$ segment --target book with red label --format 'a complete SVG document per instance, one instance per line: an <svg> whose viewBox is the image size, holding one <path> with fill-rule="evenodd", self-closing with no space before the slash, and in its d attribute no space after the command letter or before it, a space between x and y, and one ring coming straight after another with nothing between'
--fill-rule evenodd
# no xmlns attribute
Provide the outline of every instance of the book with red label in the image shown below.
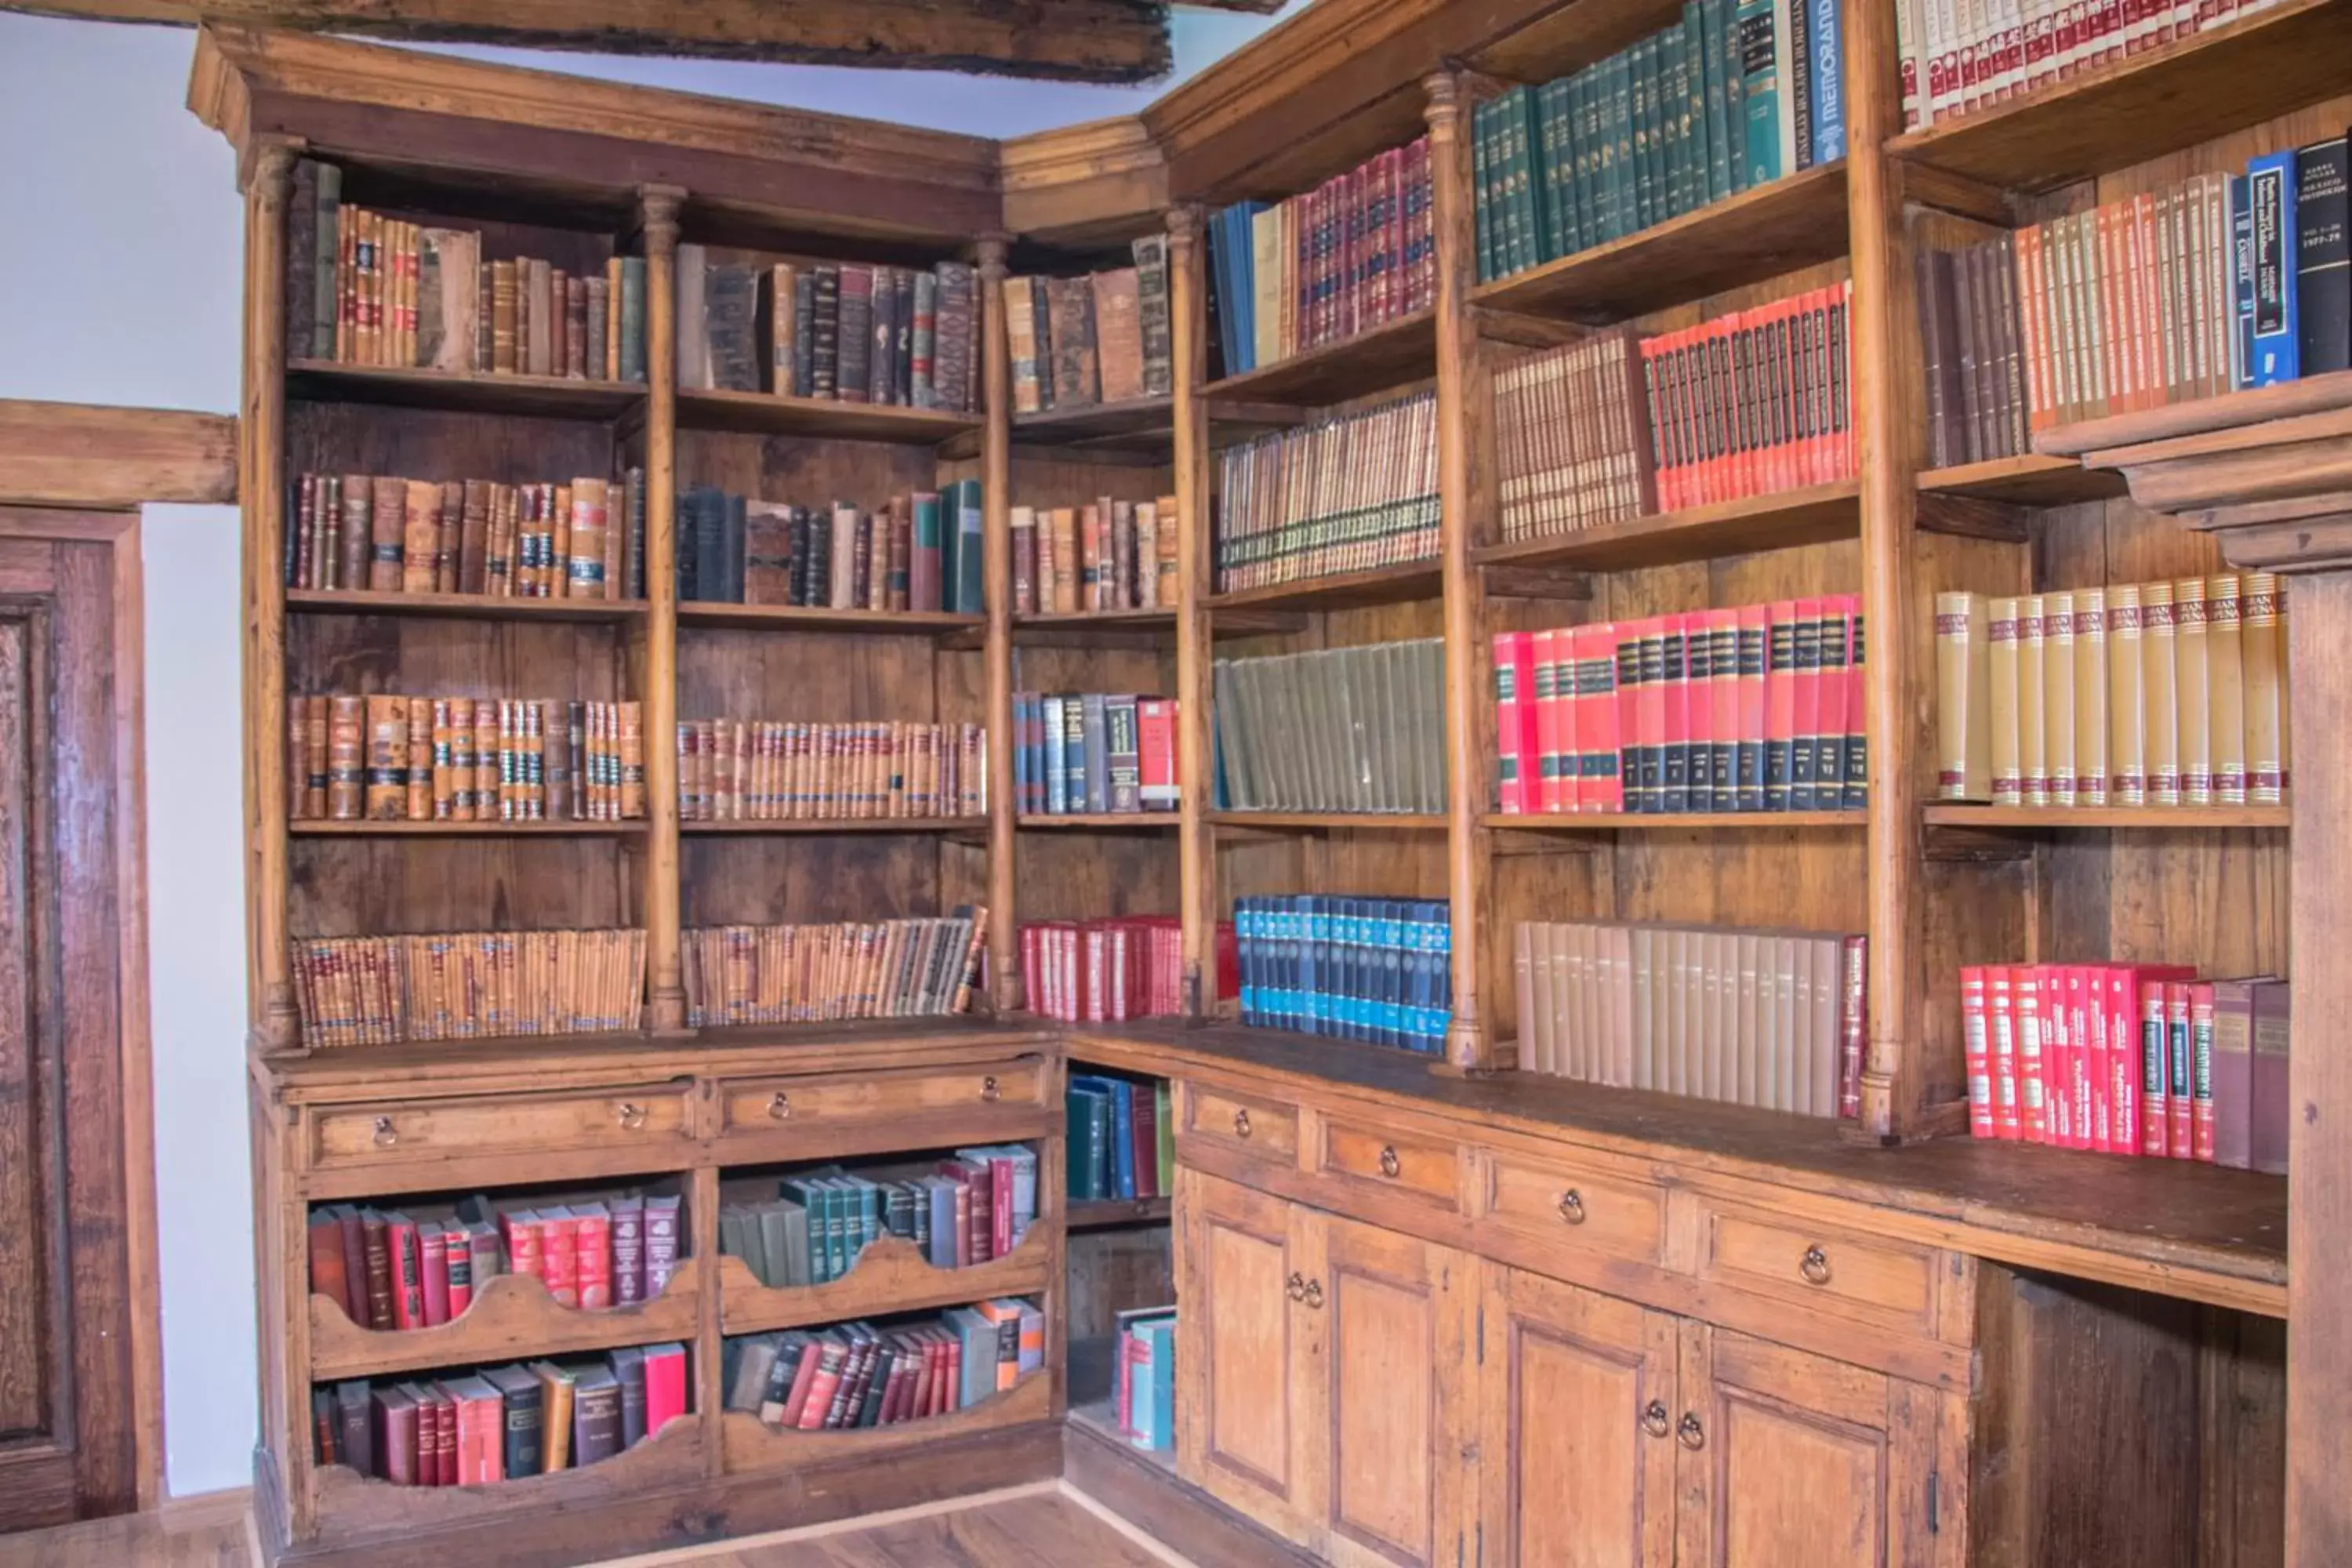
<svg viewBox="0 0 2352 1568"><path fill-rule="evenodd" d="M2014 989L2016 970L2013 966L1995 965L1986 967L1987 986L1986 1004L1991 1101L1995 1137L2006 1141L2019 1141L2021 1136L2017 1033L2018 1018Z"/></svg>
<svg viewBox="0 0 2352 1568"><path fill-rule="evenodd" d="M1176 728L1181 704L1176 698L1139 698L1136 704L1139 741L1139 803L1145 810L1176 810L1180 803L1181 792L1178 777Z"/></svg>
<svg viewBox="0 0 2352 1568"><path fill-rule="evenodd" d="M2044 965L2021 965L2011 968L2011 980L2017 1047L2021 1141L2033 1143L2052 1143L2048 1083L2045 1067L2045 1037L2041 1013L2041 994Z"/></svg>
<svg viewBox="0 0 2352 1568"><path fill-rule="evenodd" d="M1994 1081L1988 1009L1988 973L1985 966L1963 966L1959 973L1966 1081L1971 1136L1988 1139L1997 1137L1994 1100Z"/></svg>
<svg viewBox="0 0 2352 1568"><path fill-rule="evenodd" d="M2143 1156L2163 1158L2170 1153L2170 1069L2165 979L2142 976L2133 981L2135 1032L2140 1077L2140 1151Z"/></svg>
<svg viewBox="0 0 2352 1568"><path fill-rule="evenodd" d="M584 1309L601 1309L614 1305L612 1214L604 1203L593 1202L575 1206L575 1280L579 1305Z"/></svg>
<svg viewBox="0 0 2352 1568"><path fill-rule="evenodd" d="M437 1222L427 1221L417 1227L422 1297L422 1320L424 1326L436 1326L448 1322L451 1317L448 1258L446 1233Z"/></svg>
<svg viewBox="0 0 2352 1568"><path fill-rule="evenodd" d="M460 1223L451 1220L445 1223L442 1233L447 1314L451 1321L462 1316L469 1306L473 1296L474 1263L471 1235Z"/></svg>
<svg viewBox="0 0 2352 1568"><path fill-rule="evenodd" d="M1622 763L1616 626L1605 622L1573 628L1569 657L1573 668L1570 699L1575 710L1576 757L1566 797L1576 811L1612 813L1625 810Z"/></svg>
<svg viewBox="0 0 2352 1568"><path fill-rule="evenodd" d="M1539 754L1531 769L1522 745L1520 729L1525 706L1538 700L1538 673L1528 646L1535 637L1549 638L1551 633L1504 632L1492 637L1492 657L1496 700L1497 807L1503 814L1518 815L1530 809L1527 790L1531 777L1541 773L1544 759ZM1544 688L1549 687L1549 670L1541 671ZM1539 792L1542 779L1535 778Z"/></svg>
<svg viewBox="0 0 2352 1568"><path fill-rule="evenodd" d="M2167 1154L2172 1159L2188 1160L2195 1158L2195 1124L2196 1073L2193 1058L2191 985L2184 982L2167 981L2162 984L2167 1079Z"/></svg>
<svg viewBox="0 0 2352 1568"><path fill-rule="evenodd" d="M1796 729L1796 673L1798 607L1795 601L1776 601L1767 606L1767 639L1764 674L1763 786L1764 810L1788 810L1791 801L1791 755Z"/></svg>
<svg viewBox="0 0 2352 1568"><path fill-rule="evenodd" d="M408 1330L426 1326L419 1242L415 1225L404 1215L394 1214L386 1217L387 1246L394 1267L392 1328Z"/></svg>
<svg viewBox="0 0 2352 1568"><path fill-rule="evenodd" d="M1790 712L1787 736L1789 754L1788 806L1790 810L1811 810L1815 805L1816 769L1821 740L1821 681L1822 601L1816 597L1794 601L1790 670Z"/></svg>
<svg viewBox="0 0 2352 1568"><path fill-rule="evenodd" d="M568 1208L559 1206L539 1211L541 1277L551 1297L560 1306L576 1307L580 1304L578 1265L578 1220Z"/></svg>
<svg viewBox="0 0 2352 1568"><path fill-rule="evenodd" d="M1654 809L1672 813L1688 811L1692 740L1690 719L1690 677L1687 655L1690 616L1673 613L1657 618L1658 658L1656 682L1658 695L1659 777ZM1649 655L1644 642L1644 679L1650 680Z"/></svg>

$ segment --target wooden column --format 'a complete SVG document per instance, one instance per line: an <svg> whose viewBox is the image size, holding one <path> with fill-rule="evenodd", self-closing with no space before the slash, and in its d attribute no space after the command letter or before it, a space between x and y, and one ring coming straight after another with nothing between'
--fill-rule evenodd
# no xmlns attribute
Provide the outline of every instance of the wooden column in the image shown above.
<svg viewBox="0 0 2352 1568"><path fill-rule="evenodd" d="M1022 1005L1017 940L1016 873L1018 803L1013 787L1013 570L1010 529L1010 423L1013 406L1009 342L1003 286L1007 275L1008 237L998 233L979 238L978 256L982 324L984 573L989 819L988 876L992 1003L1000 1016Z"/></svg>
<svg viewBox="0 0 2352 1568"><path fill-rule="evenodd" d="M1480 1007L1480 953L1488 858L1481 820L1488 773L1480 737L1487 694L1482 644L1484 584L1470 556L1486 428L1479 418L1480 349L1467 299L1475 277L1471 149L1462 129L1468 104L1461 83L1451 72L1426 77L1437 277L1435 301L1436 382L1442 576L1445 636L1445 746L1452 1003L1443 1066L1462 1074L1494 1071L1509 1065L1490 1035Z"/></svg>
<svg viewBox="0 0 2352 1568"><path fill-rule="evenodd" d="M1197 1021L1215 1013L1216 845L1212 823L1213 628L1206 601L1211 586L1212 501L1208 470L1207 410L1199 394L1206 375L1206 289L1201 215L1195 207L1177 207L1167 214L1172 367L1172 480L1178 504L1179 551L1176 694L1180 700L1178 761L1181 787L1179 825L1180 907L1184 954L1184 1013Z"/></svg>
<svg viewBox="0 0 2352 1568"><path fill-rule="evenodd" d="M648 607L643 699L648 820L643 902L647 936L650 994L646 1026L657 1033L680 1033L688 1027L681 954L681 868L677 752L677 677L675 552L676 432L675 264L684 190L673 185L639 186L640 223L646 266L646 574Z"/></svg>
<svg viewBox="0 0 2352 1568"><path fill-rule="evenodd" d="M302 1045L290 981L289 872L286 728L284 540L285 216L297 148L269 141L255 147L246 186L247 245L244 377L239 488L245 521L247 748L246 773L250 877L255 891L249 925L250 1023L261 1049L273 1054L299 1051Z"/></svg>

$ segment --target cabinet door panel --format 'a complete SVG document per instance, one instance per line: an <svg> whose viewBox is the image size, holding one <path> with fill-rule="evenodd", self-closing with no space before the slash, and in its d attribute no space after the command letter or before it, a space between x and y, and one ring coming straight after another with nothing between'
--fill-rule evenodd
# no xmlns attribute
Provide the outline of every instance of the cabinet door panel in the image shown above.
<svg viewBox="0 0 2352 1568"><path fill-rule="evenodd" d="M1626 1302L1489 1262L1484 1266L1480 1387L1482 1515L1486 1562L1499 1568L1670 1568L1674 1561L1675 1321ZM1663 1432L1645 1429L1644 1412Z"/></svg>

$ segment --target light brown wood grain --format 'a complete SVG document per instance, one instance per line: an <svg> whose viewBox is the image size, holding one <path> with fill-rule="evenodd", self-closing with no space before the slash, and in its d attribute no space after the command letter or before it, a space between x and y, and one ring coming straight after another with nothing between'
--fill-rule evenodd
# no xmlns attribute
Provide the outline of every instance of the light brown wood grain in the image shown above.
<svg viewBox="0 0 2352 1568"><path fill-rule="evenodd" d="M133 507L148 501L226 503L236 500L236 420L232 416L173 410L121 408L0 398L0 502L25 505Z"/></svg>

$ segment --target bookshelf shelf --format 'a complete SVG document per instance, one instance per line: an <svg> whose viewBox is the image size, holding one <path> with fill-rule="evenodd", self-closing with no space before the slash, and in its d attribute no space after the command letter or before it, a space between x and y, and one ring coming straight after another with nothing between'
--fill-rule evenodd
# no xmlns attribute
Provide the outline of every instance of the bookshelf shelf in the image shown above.
<svg viewBox="0 0 2352 1568"><path fill-rule="evenodd" d="M1171 1216L1171 1200L1166 1196L1135 1199L1070 1200L1065 1220L1066 1229L1072 1232L1169 1222Z"/></svg>
<svg viewBox="0 0 2352 1568"><path fill-rule="evenodd" d="M2352 0L2280 0L2277 5L2177 42L2125 58L1999 105L1941 121L1893 139L1886 148L1895 156L2007 190L2048 191L2252 126L2345 90L2345 41L2352 33Z"/></svg>
<svg viewBox="0 0 2352 1568"><path fill-rule="evenodd" d="M676 1273L659 1297L633 1306L587 1310L562 1307L535 1275L502 1274L490 1279L464 1313L441 1325L401 1331L362 1329L328 1296L310 1297L311 1347L310 1375L313 1382L374 1376L436 1367L513 1358L520 1349L531 1355L551 1355L693 1338L702 1310L701 1259L682 1258Z"/></svg>
<svg viewBox="0 0 2352 1568"><path fill-rule="evenodd" d="M1237 405L1265 404L1316 407L1363 397L1435 374L1435 313L1425 310L1393 321L1349 339L1307 349L1274 364L1208 383L1201 389L1213 420L1221 408Z"/></svg>
<svg viewBox="0 0 2352 1568"><path fill-rule="evenodd" d="M978 634L985 629L985 617L943 612L845 609L814 606L751 605L700 601L680 602L676 616L680 627L862 634L887 637L953 637Z"/></svg>
<svg viewBox="0 0 2352 1568"><path fill-rule="evenodd" d="M289 399L578 419L609 420L641 409L647 395L644 384L599 382L526 374L473 374L401 367L361 365L314 360L293 360L286 366L285 385Z"/></svg>
<svg viewBox="0 0 2352 1568"><path fill-rule="evenodd" d="M1160 395L1139 398L1014 414L1011 421L1012 440L1023 446L1049 447L1097 444L1165 444L1171 438L1173 395Z"/></svg>
<svg viewBox="0 0 2352 1568"><path fill-rule="evenodd" d="M1104 830L1147 832L1172 830L1180 825L1179 814L1172 812L1157 812L1070 814L1024 814L1017 820L1021 829Z"/></svg>
<svg viewBox="0 0 2352 1568"><path fill-rule="evenodd" d="M619 623L642 621L650 614L646 602L522 598L473 595L288 589L285 595L289 613L310 616L382 616L457 620Z"/></svg>
<svg viewBox="0 0 2352 1568"><path fill-rule="evenodd" d="M1449 821L1443 814L1261 811L1227 811L1209 812L1208 820L1214 826L1226 829L1299 830L1304 831L1350 830L1381 832L1445 831Z"/></svg>
<svg viewBox="0 0 2352 1568"><path fill-rule="evenodd" d="M1011 1252L982 1263L945 1269L929 1264L911 1241L888 1235L866 1245L848 1272L835 1279L805 1287L778 1288L762 1285L740 1257L720 1256L717 1269L721 1329L729 1335L839 1321L845 1319L950 1306L1003 1296L1034 1294L1045 1289L1055 1249L1050 1226L1040 1223Z"/></svg>
<svg viewBox="0 0 2352 1568"><path fill-rule="evenodd" d="M874 405L750 392L704 389L677 392L677 426L688 430L924 445L937 445L981 427L982 416L889 405Z"/></svg>
<svg viewBox="0 0 2352 1568"><path fill-rule="evenodd" d="M1855 537L1861 526L1859 481L1846 481L1603 524L1575 531L1491 545L1473 552L1479 565L1541 566L1591 571L1621 571L1706 560Z"/></svg>
<svg viewBox="0 0 2352 1568"><path fill-rule="evenodd" d="M642 837L649 829L645 819L612 821L541 820L530 821L382 821L315 819L289 822L289 832L296 837L342 838L475 838L492 839L516 837Z"/></svg>
<svg viewBox="0 0 2352 1568"><path fill-rule="evenodd" d="M2036 831L2168 829L2286 829L2292 826L2292 805L2187 806L2125 806L2059 808L1967 804L1931 804L1924 808L1924 820L1929 827L1969 827Z"/></svg>
<svg viewBox="0 0 2352 1568"><path fill-rule="evenodd" d="M1690 830L1861 829L1867 826L1868 813L1863 810L1832 809L1772 812L1709 812L1614 814L1486 814L1480 824L1491 829L1570 834L1658 833Z"/></svg>
<svg viewBox="0 0 2352 1568"><path fill-rule="evenodd" d="M969 833L985 831L990 819L984 816L962 817L893 817L750 820L682 821L678 824L681 834L700 837L760 836L814 836Z"/></svg>
<svg viewBox="0 0 2352 1568"><path fill-rule="evenodd" d="M2120 476L2110 471L2086 468L2071 458L2028 454L1920 472L1916 485L1923 494L1953 495L2026 506L2054 506L2118 498L2127 492Z"/></svg>
<svg viewBox="0 0 2352 1568"><path fill-rule="evenodd" d="M1210 595L1204 600L1213 616L1220 617L1235 609L1328 610L1360 608L1437 597L1442 587L1442 567L1436 559L1427 559L1358 572L1333 574Z"/></svg>
<svg viewBox="0 0 2352 1568"><path fill-rule="evenodd" d="M1012 626L1014 641L1040 646L1084 646L1090 642L1120 645L1144 638L1164 641L1177 636L1178 614L1172 607L1089 612L1030 614L1016 616ZM1307 622L1304 614L1236 609L1219 615L1213 627L1215 637L1227 637L1287 634L1304 630Z"/></svg>
<svg viewBox="0 0 2352 1568"><path fill-rule="evenodd" d="M1777 276L1847 253L1846 163L1840 159L1748 191L1636 233L1475 288L1471 300L1485 309L1602 324Z"/></svg>

